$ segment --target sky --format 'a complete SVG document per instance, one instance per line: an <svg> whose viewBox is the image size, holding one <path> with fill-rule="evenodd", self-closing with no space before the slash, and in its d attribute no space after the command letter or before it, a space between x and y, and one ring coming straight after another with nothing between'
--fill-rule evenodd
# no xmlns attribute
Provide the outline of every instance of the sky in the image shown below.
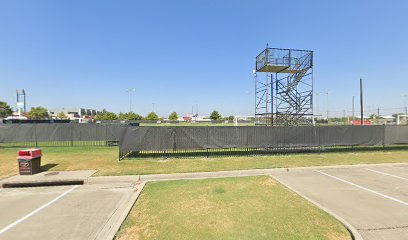
<svg viewBox="0 0 408 240"><path fill-rule="evenodd" d="M52 0L0 0L0 101L7 101L14 108L16 104L16 89L24 88L27 94L27 107L41 106L51 109L75 109L80 107L119 112L129 112L129 88L134 88L132 111L144 115L154 110L161 116L168 116L173 110L183 115L198 107L199 115L207 115L213 110L218 110L223 115L254 115L254 80L252 76L256 57L268 43L270 47L314 50L314 90L321 93L329 91L328 105L324 93L319 98L319 109L314 111L323 112L329 107L331 116L342 115L343 110L351 111L352 96L359 95L359 77L364 79L365 107L372 109L402 108L404 104L403 94L408 93L408 29L408 1L365 1L361 0L327 1L198 0L114 1Z"/></svg>

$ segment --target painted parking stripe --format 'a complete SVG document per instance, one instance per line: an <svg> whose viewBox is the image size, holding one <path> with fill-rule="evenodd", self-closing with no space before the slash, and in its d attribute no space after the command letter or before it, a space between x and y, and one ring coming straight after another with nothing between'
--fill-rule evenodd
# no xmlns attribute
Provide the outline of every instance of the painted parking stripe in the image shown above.
<svg viewBox="0 0 408 240"><path fill-rule="evenodd" d="M329 177L348 184L363 190L367 191L385 198L401 204L407 206L408 206L408 203L393 197L386 195L370 189L356 184L343 179L326 173L318 170L313 170L316 172Z"/></svg>
<svg viewBox="0 0 408 240"><path fill-rule="evenodd" d="M367 168L366 169L366 170L380 174L387 176L388 176L404 180L408 180L407 178L402 177L395 175L387 173L380 171L375 170Z"/></svg>
<svg viewBox="0 0 408 240"><path fill-rule="evenodd" d="M49 202L36 209L23 217L12 223L4 228L0 230L0 235L1 235L14 227L20 223L26 220L35 214L49 206L58 200L65 196L79 186L74 186L60 195L55 198Z"/></svg>

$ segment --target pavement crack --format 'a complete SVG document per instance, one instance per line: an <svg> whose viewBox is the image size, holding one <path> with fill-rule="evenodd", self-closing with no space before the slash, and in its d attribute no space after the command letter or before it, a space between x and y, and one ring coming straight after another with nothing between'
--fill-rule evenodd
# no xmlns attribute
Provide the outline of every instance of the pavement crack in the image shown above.
<svg viewBox="0 0 408 240"><path fill-rule="evenodd" d="M363 228L358 229L358 230L367 231L377 231L386 230L401 229L408 228L408 226L391 226L393 227L388 227L372 228L367 228L363 229Z"/></svg>

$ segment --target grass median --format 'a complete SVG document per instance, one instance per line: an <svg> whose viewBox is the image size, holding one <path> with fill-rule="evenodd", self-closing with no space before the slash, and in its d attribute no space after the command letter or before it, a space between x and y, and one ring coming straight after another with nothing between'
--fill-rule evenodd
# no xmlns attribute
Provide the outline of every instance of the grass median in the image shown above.
<svg viewBox="0 0 408 240"><path fill-rule="evenodd" d="M281 185L269 177L264 176L260 177L250 177L196 180L186 180L148 183L118 234L118 240L133 240L166 239L170 240L193 239L316 239L342 240L351 239L349 233L338 221Z"/></svg>
<svg viewBox="0 0 408 240"><path fill-rule="evenodd" d="M43 147L43 151L42 166L43 170L54 170L58 171L67 170L86 170L91 169L98 170L97 175L123 175L146 174L197 172L220 171L249 169L299 167L352 164L373 163L397 163L408 162L408 150L353 152L324 153L322 154L312 153L308 154L281 154L261 156L233 156L227 157L173 158L165 159L161 158L141 159L131 159L118 161L118 147ZM0 179L10 176L18 174L18 170L16 158L18 148L0 148Z"/></svg>

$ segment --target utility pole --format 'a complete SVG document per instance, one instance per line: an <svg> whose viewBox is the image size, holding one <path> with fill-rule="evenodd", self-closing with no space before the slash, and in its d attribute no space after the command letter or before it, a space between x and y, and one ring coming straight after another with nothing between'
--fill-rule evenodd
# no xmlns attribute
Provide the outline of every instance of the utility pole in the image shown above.
<svg viewBox="0 0 408 240"><path fill-rule="evenodd" d="M361 77L360 80L360 101L361 117L361 125L364 125L364 113L363 98L363 82Z"/></svg>
<svg viewBox="0 0 408 240"><path fill-rule="evenodd" d="M135 93L135 88L131 88L127 89L127 91L128 92L130 97L129 110L130 114L132 111L132 95L134 91Z"/></svg>
<svg viewBox="0 0 408 240"><path fill-rule="evenodd" d="M319 97L320 93L318 92L316 92L315 95L316 95L317 109L316 114L317 112L316 116L317 114L317 119L320 113L319 112Z"/></svg>

